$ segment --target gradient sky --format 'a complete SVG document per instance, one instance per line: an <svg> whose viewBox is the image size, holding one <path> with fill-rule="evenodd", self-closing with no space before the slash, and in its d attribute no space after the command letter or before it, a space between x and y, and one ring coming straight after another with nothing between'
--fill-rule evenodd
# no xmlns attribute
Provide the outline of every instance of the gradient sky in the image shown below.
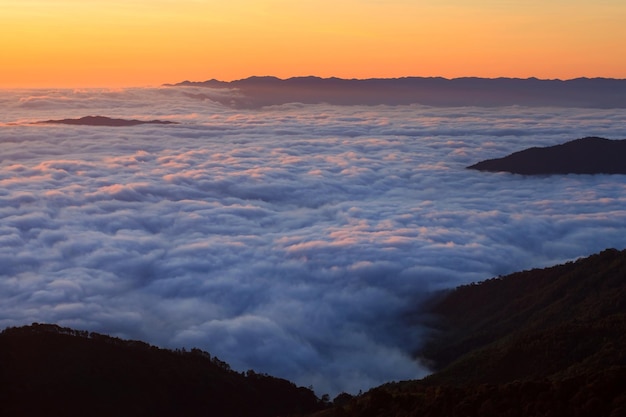
<svg viewBox="0 0 626 417"><path fill-rule="evenodd" d="M0 0L0 87L109 87L158 85L162 83L215 78L228 81L253 75L297 76L302 75L335 76L350 78L413 76L438 76L529 77L569 79L581 76L626 78L626 3L622 0L528 0L524 1L466 0L265 0Z"/></svg>

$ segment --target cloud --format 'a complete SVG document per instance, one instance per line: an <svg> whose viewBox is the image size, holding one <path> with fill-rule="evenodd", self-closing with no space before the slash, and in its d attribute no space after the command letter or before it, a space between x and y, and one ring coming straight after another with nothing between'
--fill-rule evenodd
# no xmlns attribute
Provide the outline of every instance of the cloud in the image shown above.
<svg viewBox="0 0 626 417"><path fill-rule="evenodd" d="M256 111L241 111L222 107L205 98L188 97L189 89L118 90L114 91L2 91L7 108L0 131L3 148L0 164L0 326L47 322L143 340L166 347L200 347L228 362L237 370L253 369L287 378L322 393L355 392L387 381L423 377L429 370L409 356L429 329L406 318L431 291L529 268L546 266L612 247L626 247L626 181L622 175L530 177L465 170L466 165L528 147L551 145L589 135L626 139L623 110L506 107L500 108L432 108L420 106L324 106L283 105ZM114 129L79 126L42 126L19 122L86 115L152 119L163 115L182 124L171 127L140 126Z"/></svg>

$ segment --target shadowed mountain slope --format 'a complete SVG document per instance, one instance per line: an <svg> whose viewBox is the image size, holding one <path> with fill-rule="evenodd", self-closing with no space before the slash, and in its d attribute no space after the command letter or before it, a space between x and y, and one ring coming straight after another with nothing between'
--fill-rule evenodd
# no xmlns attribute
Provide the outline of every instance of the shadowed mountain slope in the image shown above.
<svg viewBox="0 0 626 417"><path fill-rule="evenodd" d="M626 351L620 347L626 346L626 251L606 250L599 254L550 268L520 272L505 277L491 279L478 284L459 287L430 306L430 312L440 317L438 333L420 354L432 360L439 371L430 377L430 381L447 382L487 382L494 383L512 381L516 379L574 375L615 366L626 366Z"/></svg>
<svg viewBox="0 0 626 417"><path fill-rule="evenodd" d="M162 125L177 124L177 122L156 120L145 121L133 119L123 119L111 118L103 116L86 116L76 119L69 119L49 120L37 122L37 124L59 124L76 125L97 126L120 127L133 126L147 124L160 124Z"/></svg>
<svg viewBox="0 0 626 417"><path fill-rule="evenodd" d="M568 174L626 174L626 140L612 140L596 137L587 137L559 145L541 148L535 147L517 152L502 158L486 160L473 165L467 168L485 171L502 171L527 175Z"/></svg>
<svg viewBox="0 0 626 417"><path fill-rule="evenodd" d="M297 387L288 381L248 371L245 375L231 370L227 364L205 352L195 349L189 352L160 349L138 341L127 341L99 334L74 330L46 324L35 324L26 327L5 329L0 335L0 416L200 416L265 417L285 415L294 415L319 409L320 403L311 390Z"/></svg>
<svg viewBox="0 0 626 417"><path fill-rule="evenodd" d="M550 268L530 270L465 286L440 294L420 314L432 314L438 317L436 333L417 355L429 359L438 371L423 380L389 383L318 414L318 416L477 416L570 416L609 417L626 415L626 270L626 251L610 249L589 257Z"/></svg>
<svg viewBox="0 0 626 417"><path fill-rule="evenodd" d="M197 98L209 98L225 105L240 108L252 108L289 103L324 103L340 105L392 105L419 104L435 106L479 106L484 107L513 105L604 108L626 108L626 80L601 78L581 78L570 80L552 80L505 78L488 79L471 77L448 79L437 77L419 77L356 79L324 78L310 76L284 79L273 77L254 77L228 82L213 80L198 82L185 81L174 86L206 87L214 89L230 89L238 94L218 95Z"/></svg>

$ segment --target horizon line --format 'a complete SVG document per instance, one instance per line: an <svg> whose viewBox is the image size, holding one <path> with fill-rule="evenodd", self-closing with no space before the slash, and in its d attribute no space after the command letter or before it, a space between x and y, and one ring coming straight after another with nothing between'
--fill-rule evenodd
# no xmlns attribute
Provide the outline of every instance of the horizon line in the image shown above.
<svg viewBox="0 0 626 417"><path fill-rule="evenodd" d="M181 81L169 82L165 82L157 84L147 84L143 85L137 84L111 85L78 85L74 86L66 85L50 85L38 86L34 85L30 86L26 85L13 87L7 86L0 86L0 90L25 90L32 89L36 90L45 89L96 89L108 90L142 88L155 88L179 86L184 83L197 84L209 82L216 82L228 84L253 79L271 79L281 81L304 79L355 81L382 80L430 79L439 79L448 81L473 79L490 80L508 80L557 81L564 82L580 80L603 80L626 81L626 78L620 78L600 76L581 76L570 78L542 78L535 76L522 77L508 76L502 76L490 77L474 75L451 77L432 75L427 76L415 75L410 75L394 77L367 77L363 78L355 77L321 76L309 74L311 75L297 75L286 77L281 77L273 75L251 75L246 77L227 80L215 78L209 78L202 80L185 79Z"/></svg>

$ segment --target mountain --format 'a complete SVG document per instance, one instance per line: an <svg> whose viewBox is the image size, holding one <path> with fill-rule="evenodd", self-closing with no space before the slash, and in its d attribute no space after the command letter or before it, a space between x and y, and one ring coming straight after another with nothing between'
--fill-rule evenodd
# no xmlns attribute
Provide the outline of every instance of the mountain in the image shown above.
<svg viewBox="0 0 626 417"><path fill-rule="evenodd" d="M389 105L420 104L434 106L479 106L483 107L515 105L605 108L626 108L626 79L582 78L567 80L552 80L504 78L489 79L472 77L449 79L438 77L419 77L356 79L322 78L309 76L284 79L273 77L254 77L228 82L213 80L198 82L185 81L177 84L166 84L166 86L191 87L204 87L208 89L231 90L231 94L218 94L188 93L192 97L216 101L228 106L239 108L252 108L289 103L302 103L306 104L323 103L342 105Z"/></svg>
<svg viewBox="0 0 626 417"><path fill-rule="evenodd" d="M626 269L626 251L610 249L584 259L548 268L525 271L461 287L439 294L418 315L436 317L436 331L424 347L416 355L429 361L437 371L423 380L388 383L315 416L386 416L572 416L609 417L626 415Z"/></svg>
<svg viewBox="0 0 626 417"><path fill-rule="evenodd" d="M558 145L540 148L534 147L514 153L502 158L486 160L473 165L467 168L485 171L502 171L527 175L570 174L626 174L626 140L612 140L596 137L587 137Z"/></svg>
<svg viewBox="0 0 626 417"><path fill-rule="evenodd" d="M34 324L24 327L5 329L0 335L0 415L9 417L18 416L184 416L267 417L294 415L319 409L321 404L311 390L297 387L289 381L250 371L244 374L232 371L228 365L208 353L197 349L172 351L155 347L139 341L124 340L100 334L74 330L50 324Z"/></svg>
<svg viewBox="0 0 626 417"><path fill-rule="evenodd" d="M593 256L553 267L526 271L488 280L478 284L463 286L448 293L429 307L428 312L442 318L439 332L419 354L432 360L439 371L430 377L431 381L446 382L500 383L519 379L574 375L614 366L626 366L626 351L621 352L620 346L626 346L626 251L606 250Z"/></svg>
<svg viewBox="0 0 626 417"><path fill-rule="evenodd" d="M156 120L144 121L133 119L123 119L111 118L103 116L86 116L76 119L70 119L50 120L35 122L38 124L61 124L76 125L99 126L119 127L132 126L146 124L163 124L161 125L177 124L177 122Z"/></svg>

